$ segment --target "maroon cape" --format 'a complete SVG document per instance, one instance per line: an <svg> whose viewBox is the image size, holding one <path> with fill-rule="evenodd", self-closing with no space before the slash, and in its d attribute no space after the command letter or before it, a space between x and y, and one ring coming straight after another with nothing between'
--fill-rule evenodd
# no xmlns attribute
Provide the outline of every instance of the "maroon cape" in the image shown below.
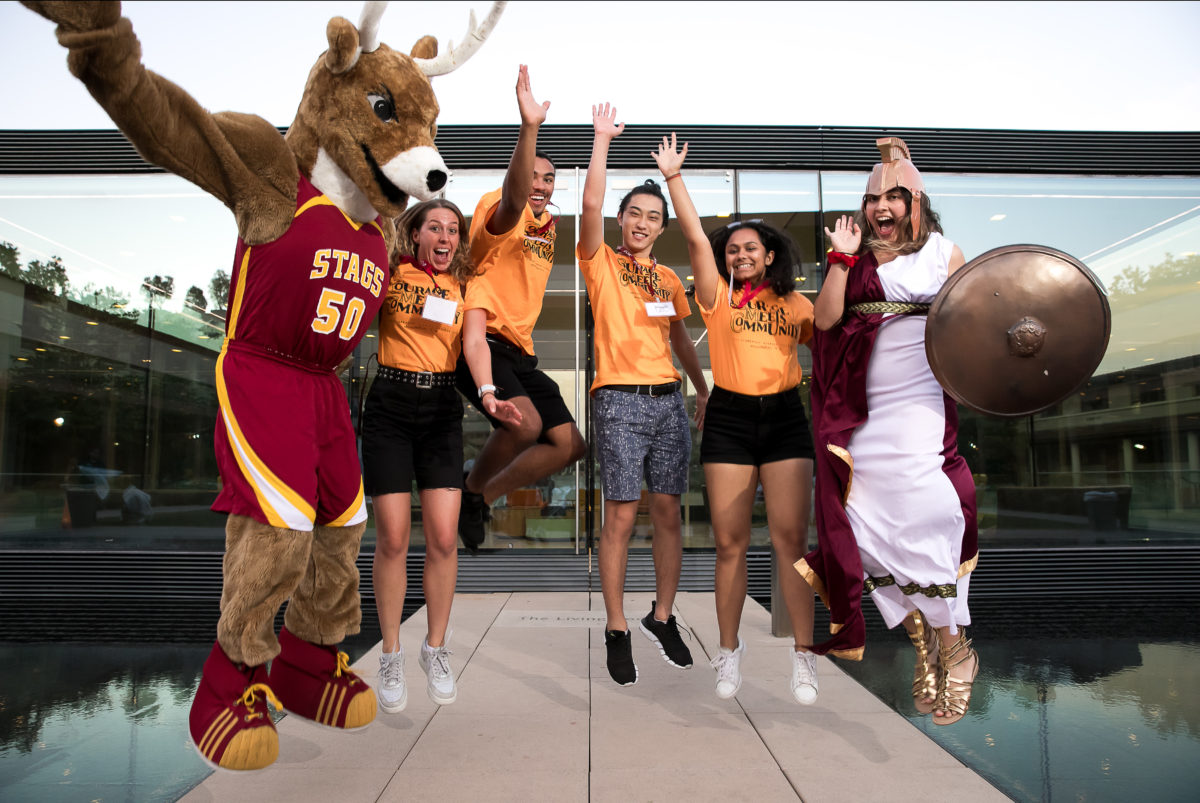
<svg viewBox="0 0 1200 803"><path fill-rule="evenodd" d="M848 273L845 300L847 311L841 323L826 331L815 329L810 345L813 356L811 399L815 447L815 517L818 533L818 547L795 566L830 609L833 638L811 647L814 653L861 660L865 644L865 624L862 611L863 569L857 545L844 505L853 473L847 448L854 431L867 420L866 372L883 315L849 312L849 305L886 299L877 274L878 264L869 250ZM943 440L943 466L962 502L965 526L960 563L973 562L978 548L974 485L967 462L957 453L957 406L946 394L946 429Z"/></svg>

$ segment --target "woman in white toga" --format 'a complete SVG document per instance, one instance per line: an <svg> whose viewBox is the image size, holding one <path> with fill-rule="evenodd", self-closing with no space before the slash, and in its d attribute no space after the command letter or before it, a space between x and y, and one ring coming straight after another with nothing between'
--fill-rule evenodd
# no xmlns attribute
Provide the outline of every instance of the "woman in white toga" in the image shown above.
<svg viewBox="0 0 1200 803"><path fill-rule="evenodd" d="M813 650L860 659L866 636L859 599L867 590L889 627L903 624L917 651L912 694L918 711L933 712L935 724L952 724L965 715L979 660L962 628L971 623L966 596L977 553L974 485L965 460L957 453L957 406L935 380L925 355L925 310L949 275L966 262L959 247L945 238L905 144L895 137L877 141L884 159L873 171L857 216L842 216L827 233L832 244L825 283L816 302L812 404L817 456L816 514L820 546L796 565L831 609L833 637Z"/></svg>

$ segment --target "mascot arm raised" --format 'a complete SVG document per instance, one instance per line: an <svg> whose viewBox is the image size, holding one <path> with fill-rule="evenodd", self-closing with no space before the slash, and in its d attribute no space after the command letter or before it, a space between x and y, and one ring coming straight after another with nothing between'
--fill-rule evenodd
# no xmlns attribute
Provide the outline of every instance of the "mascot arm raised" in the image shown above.
<svg viewBox="0 0 1200 803"><path fill-rule="evenodd" d="M27 2L23 4L57 24L57 41L69 49L68 66L146 160L191 181L226 204L234 213L242 239L251 244L274 240L288 228L295 208L297 159L275 127L260 116L227 112L211 114L176 84L145 68L141 61L141 46L128 19L120 16L120 2Z"/></svg>
<svg viewBox="0 0 1200 803"><path fill-rule="evenodd" d="M143 157L194 183L221 200L233 211L242 240L250 246L278 239L292 225L300 175L306 178L349 218L362 224L383 217L385 237L391 239L391 220L403 212L411 195L426 201L444 188L449 172L434 143L438 105L429 79L453 71L478 50L498 21L505 3L497 1L479 26L472 11L465 39L439 53L436 38L423 36L408 55L379 42L378 27L386 2L366 2L359 27L338 16L329 21L326 32L329 47L311 69L296 115L285 137L260 116L231 113L210 114L182 89L142 66L140 45L118 2L71 2L26 0L25 5L58 25L57 38L69 51L68 64Z"/></svg>

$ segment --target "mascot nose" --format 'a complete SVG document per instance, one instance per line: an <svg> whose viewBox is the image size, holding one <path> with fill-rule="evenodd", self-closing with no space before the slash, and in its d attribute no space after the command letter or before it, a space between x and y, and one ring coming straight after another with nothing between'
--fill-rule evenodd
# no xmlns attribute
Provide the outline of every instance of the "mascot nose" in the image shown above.
<svg viewBox="0 0 1200 803"><path fill-rule="evenodd" d="M426 185L431 192L436 192L441 190L447 183L447 173L441 170L431 170L427 173L426 180Z"/></svg>

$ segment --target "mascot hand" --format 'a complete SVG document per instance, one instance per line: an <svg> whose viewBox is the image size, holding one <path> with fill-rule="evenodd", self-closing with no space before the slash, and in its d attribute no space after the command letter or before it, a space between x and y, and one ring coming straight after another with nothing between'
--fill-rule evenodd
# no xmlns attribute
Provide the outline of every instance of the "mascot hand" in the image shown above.
<svg viewBox="0 0 1200 803"><path fill-rule="evenodd" d="M76 2L69 0L22 0L22 4L49 20L58 24L63 32L81 32L108 28L117 23L121 15L121 4L113 0L108 1Z"/></svg>

